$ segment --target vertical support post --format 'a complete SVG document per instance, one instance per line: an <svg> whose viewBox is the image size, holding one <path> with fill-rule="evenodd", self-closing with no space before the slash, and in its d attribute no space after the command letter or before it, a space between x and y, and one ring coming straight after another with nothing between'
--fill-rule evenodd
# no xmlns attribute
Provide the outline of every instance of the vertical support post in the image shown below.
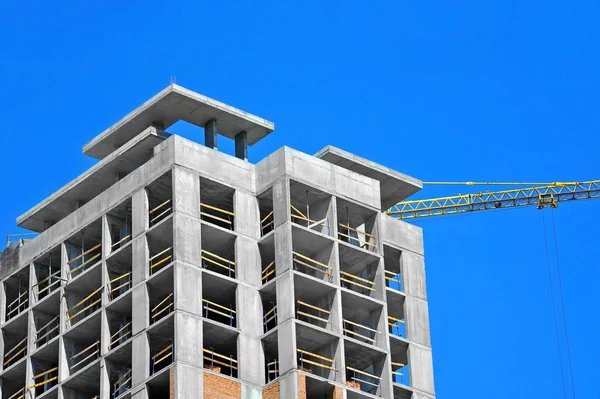
<svg viewBox="0 0 600 399"><path fill-rule="evenodd" d="M247 161L248 159L248 149L247 132L243 131L235 136L235 156L240 159Z"/></svg>
<svg viewBox="0 0 600 399"><path fill-rule="evenodd" d="M217 150L217 136L218 134L217 129L217 125L216 120L213 119L205 124L204 128L205 132L205 146L215 150Z"/></svg>

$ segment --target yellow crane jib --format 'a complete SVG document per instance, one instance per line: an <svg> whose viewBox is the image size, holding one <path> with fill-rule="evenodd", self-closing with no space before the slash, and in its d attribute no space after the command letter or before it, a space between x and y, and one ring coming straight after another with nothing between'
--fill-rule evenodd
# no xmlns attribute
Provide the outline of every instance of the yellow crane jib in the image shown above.
<svg viewBox="0 0 600 399"><path fill-rule="evenodd" d="M406 219L457 214L468 212L535 205L540 209L547 207L557 207L559 202L587 199L600 198L600 180L582 182L561 182L545 183L541 186L529 188L523 188L500 191L460 195L421 200L403 201L388 209L385 213L399 219ZM488 183L480 182L427 182L423 184L500 185L516 185L528 183L502 182Z"/></svg>

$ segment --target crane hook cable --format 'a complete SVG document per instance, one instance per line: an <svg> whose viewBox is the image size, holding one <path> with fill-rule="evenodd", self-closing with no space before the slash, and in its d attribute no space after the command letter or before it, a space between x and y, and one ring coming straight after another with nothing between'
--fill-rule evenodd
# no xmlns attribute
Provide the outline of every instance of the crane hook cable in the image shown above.
<svg viewBox="0 0 600 399"><path fill-rule="evenodd" d="M562 311L565 334L565 339L567 351L567 356L569 367L570 377L572 390L574 399L576 398L571 358L570 344L569 341L567 324L565 307L564 302L560 268L557 242L555 222L554 213L554 207L551 210L553 233L554 239L556 262L557 268L557 272L559 287L559 291Z"/></svg>
<svg viewBox="0 0 600 399"><path fill-rule="evenodd" d="M553 315L554 321L556 340L560 371L561 378L564 398L566 399L567 397L564 378L563 365L561 353L560 344L558 325L557 317L556 312L556 307L554 299L554 291L552 281L550 261L549 253L547 236L546 231L546 226L544 212L542 208L542 212L543 229L545 245L547 264L549 282Z"/></svg>

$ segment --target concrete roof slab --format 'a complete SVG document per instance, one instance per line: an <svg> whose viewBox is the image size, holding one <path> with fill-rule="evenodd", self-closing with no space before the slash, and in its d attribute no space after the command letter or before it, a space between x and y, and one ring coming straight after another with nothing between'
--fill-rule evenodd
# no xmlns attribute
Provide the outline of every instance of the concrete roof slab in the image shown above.
<svg viewBox="0 0 600 399"><path fill-rule="evenodd" d="M243 130L247 133L248 145L253 145L274 130L274 123L174 84L171 84L156 95L97 136L83 147L83 152L87 155L100 159L104 158L149 126L159 122L165 129L181 120L202 127L211 120L216 120L218 133L232 139Z"/></svg>
<svg viewBox="0 0 600 399"><path fill-rule="evenodd" d="M380 183L381 202L382 210L386 210L397 203L407 198L418 191L422 188L422 182L419 180L388 168L366 159L332 146L327 146L315 154L315 157L322 159L336 165L379 181Z"/></svg>

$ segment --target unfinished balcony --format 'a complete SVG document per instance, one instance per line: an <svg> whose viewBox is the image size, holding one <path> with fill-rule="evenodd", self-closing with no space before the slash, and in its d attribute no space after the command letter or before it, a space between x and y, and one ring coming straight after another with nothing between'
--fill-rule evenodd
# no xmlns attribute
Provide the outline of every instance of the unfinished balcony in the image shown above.
<svg viewBox="0 0 600 399"><path fill-rule="evenodd" d="M394 384L394 392L403 390L409 395L403 396L409 398L410 398L410 391L405 388L410 387L410 378L408 360L408 343L398 340L391 339L390 342L391 368L392 379Z"/></svg>
<svg viewBox="0 0 600 399"><path fill-rule="evenodd" d="M388 312L388 330L392 337L392 339L396 338L405 339L407 338L407 332L405 314L404 306L405 304L405 298L403 295L399 295L392 292L389 292L387 296Z"/></svg>
<svg viewBox="0 0 600 399"><path fill-rule="evenodd" d="M107 227L109 232L110 242L110 252L113 253L128 245L131 241L132 237L132 206L131 199L129 199L124 202L107 213L106 217Z"/></svg>
<svg viewBox="0 0 600 399"><path fill-rule="evenodd" d="M261 240L258 245L261 259L261 283L266 284L277 276L276 271L275 256L274 235L270 235Z"/></svg>
<svg viewBox="0 0 600 399"><path fill-rule="evenodd" d="M112 301L125 294L132 288L132 251L131 246L127 246L119 251L112 254L106 259L107 272L109 281L106 288L107 288L108 300Z"/></svg>
<svg viewBox="0 0 600 399"><path fill-rule="evenodd" d="M96 267L102 261L102 225L100 220L97 220L69 238L65 243L68 258L67 265L68 266L67 275L68 279L73 279Z"/></svg>
<svg viewBox="0 0 600 399"><path fill-rule="evenodd" d="M400 292L404 292L404 288L403 284L401 262L401 250L385 245L384 246L384 257L385 271L386 287L389 289Z"/></svg>
<svg viewBox="0 0 600 399"><path fill-rule="evenodd" d="M79 278L65 286L65 298L67 307L66 314L66 320L67 328L71 328L86 319L97 313L101 307L104 288L102 284L102 269L98 267L87 272Z"/></svg>
<svg viewBox="0 0 600 399"><path fill-rule="evenodd" d="M378 251L378 232L377 223L378 211L372 210L342 199L337 198L337 205L338 239L341 241L365 250L376 252Z"/></svg>
<svg viewBox="0 0 600 399"><path fill-rule="evenodd" d="M390 366L386 364L386 352L372 349L360 344L345 340L345 360L346 368L345 372L346 386L349 388L348 397L351 397L350 392L352 390L362 391L377 396L383 396L383 387L382 385L384 368Z"/></svg>
<svg viewBox="0 0 600 399"><path fill-rule="evenodd" d="M172 175L170 171L156 180L146 187L146 192L148 200L149 211L148 216L148 222L150 229L168 218L172 214L173 210L172 195L173 197L172 180Z"/></svg>
<svg viewBox="0 0 600 399"><path fill-rule="evenodd" d="M273 284L263 287L260 291L260 295L262 304L263 314L263 332L266 333L271 330L277 327L278 322L277 317L277 303L276 286Z"/></svg>
<svg viewBox="0 0 600 399"><path fill-rule="evenodd" d="M13 319L24 312L30 306L29 295L29 268L24 268L24 269L10 276L4 283L5 296L6 300L5 317L5 323Z"/></svg>
<svg viewBox="0 0 600 399"><path fill-rule="evenodd" d="M232 278L236 278L235 240L236 236L232 233L215 227L211 225L203 225L201 229L201 246L202 244L201 257L202 267L206 270Z"/></svg>
<svg viewBox="0 0 600 399"><path fill-rule="evenodd" d="M336 361L336 357L340 356L339 341L337 337L322 330L306 325L296 324L296 339L297 367L300 371L320 377L329 380L341 382L339 371L337 366L339 363L339 357Z"/></svg>
<svg viewBox="0 0 600 399"><path fill-rule="evenodd" d="M154 275L162 270L170 267L174 261L173 242L173 219L170 218L154 228L148 231L147 235L146 235L149 253L149 275Z"/></svg>
<svg viewBox="0 0 600 399"><path fill-rule="evenodd" d="M83 370L76 375L69 378L61 384L60 388L64 399L100 399L100 389L101 371L98 363L95 364L97 365Z"/></svg>
<svg viewBox="0 0 600 399"><path fill-rule="evenodd" d="M372 253L359 250L355 247L339 243L340 271L340 285L346 289L368 297L372 297L376 299L383 299L384 290L382 286L379 274L381 273L379 266L380 262L380 258Z"/></svg>
<svg viewBox="0 0 600 399"><path fill-rule="evenodd" d="M319 280L331 283L335 281L333 272L336 262L333 247L334 243L329 239L299 228L294 227L292 230L292 242L293 254L292 252L293 269Z"/></svg>
<svg viewBox="0 0 600 399"><path fill-rule="evenodd" d="M233 330L220 327L216 325L205 324L204 323L203 342L204 346L203 350L204 368L210 372L223 374L234 378L238 378L237 344L238 332Z"/></svg>
<svg viewBox="0 0 600 399"><path fill-rule="evenodd" d="M307 375L302 377L306 378L305 379L305 383L306 395L304 399L328 399L343 398L343 388L342 388L331 383L315 377L311 375Z"/></svg>
<svg viewBox="0 0 600 399"><path fill-rule="evenodd" d="M169 322L151 330L148 335L150 348L150 375L152 376L170 367L175 362L174 333L174 323Z"/></svg>
<svg viewBox="0 0 600 399"><path fill-rule="evenodd" d="M129 397L128 394L132 386L131 381L132 359L133 352L131 340L126 338L131 335L127 333L129 320L121 320L121 323L115 325L114 320L110 327L112 332L110 351L106 354L105 359L106 371L108 376L110 387L110 394L112 398L120 398ZM116 333L112 328L120 327L121 333ZM116 338L115 335L121 335L120 339Z"/></svg>
<svg viewBox="0 0 600 399"><path fill-rule="evenodd" d="M147 284L148 290L150 310L150 323L151 325L160 321L170 315L174 310L174 275L173 268L169 268L150 279Z"/></svg>
<svg viewBox="0 0 600 399"><path fill-rule="evenodd" d="M35 332L34 344L36 349L40 348L45 345L55 341L59 334L59 330L60 316L59 318L60 306L59 297L56 295L56 300L51 303L50 301L46 301L34 308L33 313L33 321Z"/></svg>
<svg viewBox="0 0 600 399"><path fill-rule="evenodd" d="M58 246L34 261L34 270L35 274L32 288L32 292L37 301L39 301L45 298L54 292L56 293L61 283L61 255L60 246Z"/></svg>
<svg viewBox="0 0 600 399"><path fill-rule="evenodd" d="M339 319L338 309L334 309L336 291L335 287L307 278L301 274L295 274L294 279L295 316L297 320L331 331L334 330L335 321Z"/></svg>
<svg viewBox="0 0 600 399"><path fill-rule="evenodd" d="M2 397L6 397L8 399L21 399L25 398L26 392L26 366L24 362L21 366L5 371L3 371L1 375Z"/></svg>
<svg viewBox="0 0 600 399"><path fill-rule="evenodd" d="M2 329L3 340L4 346L3 367L4 370L14 367L18 364L23 363L23 360L27 354L27 336L28 324L26 318L20 318L14 322L16 323L11 323Z"/></svg>
<svg viewBox="0 0 600 399"><path fill-rule="evenodd" d="M129 392L132 386L131 378L132 374L131 366L128 367L124 365L112 365L109 375L109 378L111 390L111 398L115 399L123 397Z"/></svg>
<svg viewBox="0 0 600 399"><path fill-rule="evenodd" d="M331 224L332 206L332 196L314 188L292 180L290 183L291 217L291 221L296 224L325 235L330 236L332 231Z"/></svg>
<svg viewBox="0 0 600 399"><path fill-rule="evenodd" d="M265 360L265 385L273 381L278 378L280 374L279 370L278 351L278 332L276 331L263 337L261 341Z"/></svg>
<svg viewBox="0 0 600 399"><path fill-rule="evenodd" d="M106 315L108 327L110 335L109 350L112 351L129 341L132 336L132 300L130 295L108 305L106 309Z"/></svg>
<svg viewBox="0 0 600 399"><path fill-rule="evenodd" d="M235 190L232 188L202 177L200 180L200 195L201 201L200 205L201 217L203 221L227 230L234 230L235 213L234 212L233 201Z"/></svg>
<svg viewBox="0 0 600 399"><path fill-rule="evenodd" d="M208 274L203 274L202 281L202 301L203 317L214 322L223 324L235 328L237 319L236 306L236 296L237 284L230 280L206 273Z"/></svg>
<svg viewBox="0 0 600 399"><path fill-rule="evenodd" d="M44 394L44 398L58 398L58 345L54 351L39 351L32 359L32 372L34 373L32 384L27 387L28 392L34 391L35 397L38 397Z"/></svg>
<svg viewBox="0 0 600 399"><path fill-rule="evenodd" d="M383 306L378 303L347 292L342 292L342 301L343 333L348 339L365 344L379 347L385 350L387 336L384 334L387 324L382 320Z"/></svg>
<svg viewBox="0 0 600 399"><path fill-rule="evenodd" d="M99 371L100 345L100 330L101 321L99 317L91 319L87 322L65 333L63 341L67 362L69 375L72 377L77 374L81 373L85 370L96 367Z"/></svg>
<svg viewBox="0 0 600 399"><path fill-rule="evenodd" d="M260 216L260 228L261 236L265 236L274 230L274 221L273 198L273 189L269 188L269 189L257 196L258 200Z"/></svg>

